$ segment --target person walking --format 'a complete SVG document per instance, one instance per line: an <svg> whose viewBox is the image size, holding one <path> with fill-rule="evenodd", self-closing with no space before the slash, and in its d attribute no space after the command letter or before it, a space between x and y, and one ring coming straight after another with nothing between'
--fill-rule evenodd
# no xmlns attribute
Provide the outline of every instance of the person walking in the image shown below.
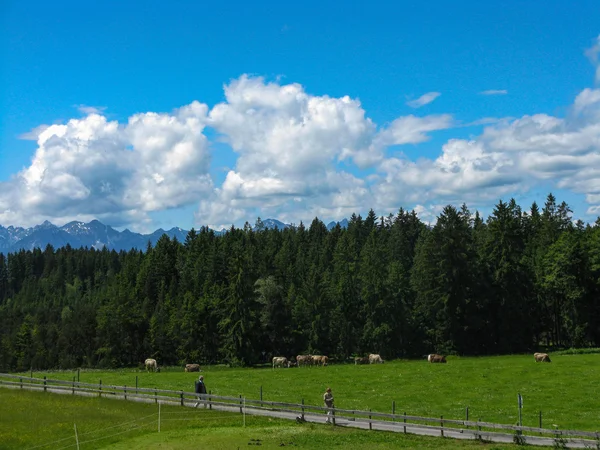
<svg viewBox="0 0 600 450"><path fill-rule="evenodd" d="M195 393L199 395L198 396L199 401L193 406L197 408L200 402L200 401L207 392L206 387L204 383L204 377L201 375L195 383ZM206 401L204 401L204 406L206 409Z"/></svg>
<svg viewBox="0 0 600 450"><path fill-rule="evenodd" d="M331 419L333 415L334 402L334 398L330 387L329 386L323 396L323 399L326 407L328 408L327 415L326 423L332 423Z"/></svg>

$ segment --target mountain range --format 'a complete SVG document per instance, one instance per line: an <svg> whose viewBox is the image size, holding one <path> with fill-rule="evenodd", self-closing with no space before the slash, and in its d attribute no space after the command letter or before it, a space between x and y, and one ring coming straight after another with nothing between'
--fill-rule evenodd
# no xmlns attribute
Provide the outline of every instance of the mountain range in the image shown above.
<svg viewBox="0 0 600 450"><path fill-rule="evenodd" d="M142 234L133 232L127 229L119 231L96 220L87 223L74 221L59 227L47 221L39 225L29 228L11 226L7 227L0 226L0 253L8 253L17 252L22 249L31 250L37 247L43 249L49 244L55 248L59 248L68 245L75 248L85 247L100 249L104 247L110 250L129 250L135 248L144 251L149 241L153 247L163 234L176 239L181 242L185 241L188 231L177 227L167 230L159 229L150 234ZM284 229L291 226L275 219L267 219L262 222L265 229ZM339 222L341 227L347 227L348 221L345 219ZM331 222L326 226L329 230L336 226L337 222ZM228 230L214 231L220 235Z"/></svg>

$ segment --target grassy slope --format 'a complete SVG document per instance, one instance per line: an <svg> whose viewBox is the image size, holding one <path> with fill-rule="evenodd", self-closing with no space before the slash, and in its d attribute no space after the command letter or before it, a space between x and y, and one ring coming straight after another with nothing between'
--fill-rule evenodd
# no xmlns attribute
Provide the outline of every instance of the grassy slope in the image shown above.
<svg viewBox="0 0 600 450"><path fill-rule="evenodd" d="M239 414L163 406L161 410L161 434L157 433L157 406L122 401L5 389L0 389L0 449L25 449L46 444L45 449L75 448L75 441L73 424L76 423L82 448L91 449L107 448L112 449L179 449L200 448L221 449L244 448L260 439L261 448L270 449L280 448L281 443L297 448L321 449L336 447L345 447L355 449L438 448L481 449L496 449L513 447L507 445L483 444L473 441L458 441L446 439L348 429L311 424L298 425L287 421L247 416L245 429ZM137 429L132 429L135 419L147 418L137 422L144 425Z"/></svg>
<svg viewBox="0 0 600 450"><path fill-rule="evenodd" d="M448 364L433 365L423 361L395 361L375 366L333 365L324 368L260 369L232 369L220 367L206 367L203 372L208 388L216 395L243 395L249 398L259 398L261 384L264 400L299 402L303 397L308 404L322 405L321 395L327 386L332 386L338 408L369 409L386 412L391 411L392 400L396 400L396 412L410 414L461 419L465 417L465 408L469 406L471 419L513 424L517 422L517 392L524 397L523 425L537 426L539 410L543 410L543 425L550 428L553 423L564 429L575 429L595 431L600 421L596 398L600 388L600 354L552 356L552 364L535 363L530 355L471 358L449 358ZM139 386L192 391L197 374L184 373L181 367L159 373L147 373L134 370L106 371L81 371L81 381L97 383L100 378L104 384L135 385L135 376L139 376ZM72 379L73 372L55 372L45 374L53 378Z"/></svg>

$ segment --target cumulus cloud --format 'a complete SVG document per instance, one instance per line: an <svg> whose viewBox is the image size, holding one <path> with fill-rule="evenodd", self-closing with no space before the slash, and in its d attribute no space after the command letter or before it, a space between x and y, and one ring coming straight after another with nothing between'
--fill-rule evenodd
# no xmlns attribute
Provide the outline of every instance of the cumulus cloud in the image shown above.
<svg viewBox="0 0 600 450"><path fill-rule="evenodd" d="M490 90L485 90L480 92L481 95L488 95L486 96L495 95L504 95L508 94L508 91L503 89L501 90L492 89Z"/></svg>
<svg viewBox="0 0 600 450"><path fill-rule="evenodd" d="M209 162L208 145L203 130L208 108L202 104L195 102L170 114L145 113L132 116L126 124L106 120L104 116L93 113L81 119L73 119L62 125L53 125L36 130L38 146L30 165L10 180L0 184L0 223L32 224L44 219L54 220L58 223L74 218L108 218L113 225L144 221L148 212L178 207L197 200L199 195L212 190L212 182L208 174Z"/></svg>
<svg viewBox="0 0 600 450"><path fill-rule="evenodd" d="M38 127L27 136L38 141L31 165L0 186L0 223L25 225L50 220L98 218L114 225L149 223L149 213L196 203L195 223L219 228L251 221L258 215L295 223L317 216L337 220L373 207L380 215L413 205L422 219L432 223L444 204L466 202L473 207L486 207L500 197L517 195L550 181L557 187L585 195L589 214L600 212L600 89L586 88L577 95L564 118L535 113L517 118L485 118L462 126L451 114L399 117L384 126L373 123L357 98L309 94L300 83L268 82L263 78L244 75L224 85L225 100L210 109L197 101L167 114L150 112L133 115L125 124L110 120L93 110L83 118L60 124ZM480 135L450 139L440 147L439 154L414 160L401 156L389 156L388 147L426 142L435 131L473 125L485 125ZM237 158L220 185L214 187L210 174L209 144L204 128L211 127L220 141L230 146ZM587 55L597 65L600 41Z"/></svg>
<svg viewBox="0 0 600 450"><path fill-rule="evenodd" d="M367 117L359 101L346 96L338 98L308 94L301 85L295 83L284 85L274 82L266 82L263 78L244 75L224 87L226 101L215 106L209 113L208 124L215 129L239 156L235 168L229 171L223 184L215 192L213 198L202 202L196 216L197 221L221 226L224 214L234 218L240 218L249 211L260 210L262 216L273 214L281 219L294 221L319 214L338 217L342 214L360 210L371 198L371 190L367 181L340 168L342 164L362 169L374 167L383 160L386 146L394 144L420 143L428 139L427 133L451 126L452 119L450 115L418 117L410 116L397 119L386 128L380 129Z"/></svg>
<svg viewBox="0 0 600 450"><path fill-rule="evenodd" d="M481 135L469 140L461 139L450 139L442 148L441 154L435 159L422 159L415 161L398 158L387 158L378 166L382 180L374 186L375 198L387 200L378 202L383 208L400 203L445 201L452 203L467 201L473 204L489 202L505 195L514 195L547 181L553 181L557 187L586 195L586 200L592 204L588 210L589 215L598 210L596 203L600 203L600 99L596 90L585 89L574 100L573 108L578 114L564 118L560 118L544 114L537 114L516 119L502 121L485 128Z"/></svg>
<svg viewBox="0 0 600 450"><path fill-rule="evenodd" d="M406 104L409 106L413 108L419 108L433 102L436 99L442 94L438 92L428 92L417 99L410 101L409 100Z"/></svg>

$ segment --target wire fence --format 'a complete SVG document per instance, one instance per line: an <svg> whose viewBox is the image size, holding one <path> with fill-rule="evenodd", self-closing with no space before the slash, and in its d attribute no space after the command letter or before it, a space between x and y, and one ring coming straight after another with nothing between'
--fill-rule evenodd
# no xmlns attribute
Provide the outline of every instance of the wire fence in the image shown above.
<svg viewBox="0 0 600 450"><path fill-rule="evenodd" d="M105 397L136 401L156 403L159 407L158 429L160 429L160 421L190 421L195 419L170 417L179 413L168 412L166 417L160 418L160 404L187 406L189 407L202 405L209 410L215 409L243 414L245 423L245 413L272 416L303 421L322 421L324 413L331 412L333 426L337 425L411 433L476 439L494 441L506 441L506 436L512 437L513 441L519 443L542 443L549 444L572 442L600 449L600 432L564 430L492 423L479 420L469 420L467 411L467 420L447 419L442 416L435 418L396 413L394 402L392 414L382 412L331 408L313 405L292 403L267 401L260 399L246 399L242 397L218 396L211 394L199 394L182 391L96 384L41 378L26 377L8 374L0 374L0 386L24 389L33 389L66 394ZM135 425L154 415L129 422ZM102 431L124 426L128 424L120 424ZM132 430L124 430L114 435L126 433ZM79 445L92 441L81 441ZM33 448L41 448L50 444ZM63 439L52 444L67 440ZM93 433L89 432L80 436Z"/></svg>

